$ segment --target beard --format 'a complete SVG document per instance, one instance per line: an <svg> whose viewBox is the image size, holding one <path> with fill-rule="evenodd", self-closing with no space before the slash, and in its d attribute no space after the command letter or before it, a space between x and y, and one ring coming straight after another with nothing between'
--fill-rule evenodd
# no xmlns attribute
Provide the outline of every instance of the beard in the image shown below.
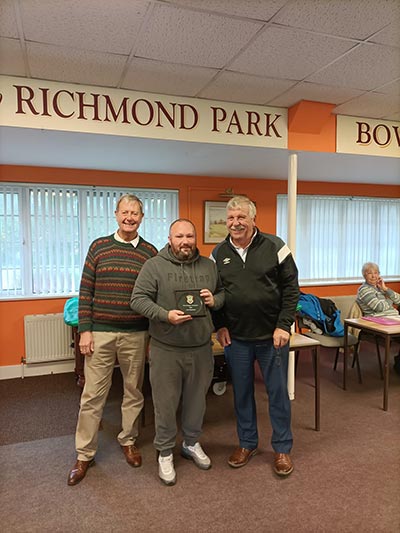
<svg viewBox="0 0 400 533"><path fill-rule="evenodd" d="M171 247L172 251L176 258L182 261L187 261L193 258L195 254L195 248L177 248Z"/></svg>

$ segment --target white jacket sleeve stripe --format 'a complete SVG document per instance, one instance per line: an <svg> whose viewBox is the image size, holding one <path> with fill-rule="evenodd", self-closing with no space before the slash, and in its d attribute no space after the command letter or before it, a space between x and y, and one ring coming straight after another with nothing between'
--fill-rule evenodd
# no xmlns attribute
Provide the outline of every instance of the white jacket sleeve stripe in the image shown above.
<svg viewBox="0 0 400 533"><path fill-rule="evenodd" d="M291 252L288 246L285 244L278 252L278 263L280 264L284 261L287 256L291 254Z"/></svg>

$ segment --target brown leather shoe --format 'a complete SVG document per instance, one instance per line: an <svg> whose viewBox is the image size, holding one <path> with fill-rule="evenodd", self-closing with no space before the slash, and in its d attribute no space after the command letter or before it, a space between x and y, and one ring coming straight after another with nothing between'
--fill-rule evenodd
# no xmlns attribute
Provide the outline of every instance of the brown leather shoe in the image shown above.
<svg viewBox="0 0 400 533"><path fill-rule="evenodd" d="M287 476L292 473L294 467L290 457L288 454L278 453L274 453L274 470L277 475L282 476Z"/></svg>
<svg viewBox="0 0 400 533"><path fill-rule="evenodd" d="M239 447L238 446L228 460L228 464L234 468L238 468L246 465L252 456L253 456L258 452L257 448L253 449L250 449Z"/></svg>
<svg viewBox="0 0 400 533"><path fill-rule="evenodd" d="M142 464L142 459L140 451L135 445L124 445L126 446L121 445L121 447L125 456L127 463L133 467L140 467Z"/></svg>
<svg viewBox="0 0 400 533"><path fill-rule="evenodd" d="M87 461L77 460L73 468L69 473L67 484L71 486L75 485L82 481L86 475L87 471L90 466L94 465L94 459Z"/></svg>

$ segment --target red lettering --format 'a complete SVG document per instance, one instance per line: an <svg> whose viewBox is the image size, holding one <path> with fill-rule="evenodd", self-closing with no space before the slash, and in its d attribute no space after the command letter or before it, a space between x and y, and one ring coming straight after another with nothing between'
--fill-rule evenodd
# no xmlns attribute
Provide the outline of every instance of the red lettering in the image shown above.
<svg viewBox="0 0 400 533"><path fill-rule="evenodd" d="M275 117L271 123L270 121L271 115L269 114L264 113L264 114L266 118L266 131L265 136L269 137L271 136L270 129L273 129L275 136L280 138L281 136L275 126L275 122L282 116L280 115L275 115Z"/></svg>
<svg viewBox="0 0 400 533"><path fill-rule="evenodd" d="M93 108L94 112L93 118L92 120L100 121L99 114L99 94L89 93L93 98L93 103L85 103L84 101L85 93L76 91L76 93L78 96L79 114L77 118L79 119L88 120L84 115L84 108L88 107L89 108Z"/></svg>
<svg viewBox="0 0 400 533"><path fill-rule="evenodd" d="M144 99L139 99L134 102L132 106L132 115L133 119L136 123L140 125L145 126L149 125L152 121L154 117L154 111L152 106L150 102ZM147 106L148 112L148 118L147 122L141 122L139 119L137 111L137 106L138 108L139 103L143 103Z"/></svg>
<svg viewBox="0 0 400 533"><path fill-rule="evenodd" d="M398 126L393 126L394 132L395 132L395 136L397 141L397 144L400 148L400 141L399 130Z"/></svg>
<svg viewBox="0 0 400 533"><path fill-rule="evenodd" d="M262 134L261 130L259 127L259 123L261 118L259 114L259 113L252 111L246 111L246 112L248 116L248 125L247 134L249 135L253 135L252 130L253 125L257 133L260 137ZM253 118L254 115L254 120Z"/></svg>
<svg viewBox="0 0 400 533"><path fill-rule="evenodd" d="M30 109L31 113L35 115L39 115L41 113L35 109L32 100L34 97L34 93L33 89L27 86L22 86L14 85L17 91L17 109L16 114L25 114L25 111L23 111L23 103L27 104L28 108ZM22 95L25 89L29 95L26 96Z"/></svg>
<svg viewBox="0 0 400 533"><path fill-rule="evenodd" d="M74 111L73 111L69 114L65 114L61 112L58 101L61 94L66 94L71 97L72 101L74 101L74 94L68 91L65 90L61 90L56 92L53 98L53 103L52 101L54 111L59 117L64 118L69 118L73 116L74 115Z"/></svg>
<svg viewBox="0 0 400 533"><path fill-rule="evenodd" d="M42 97L43 109L42 116L51 116L48 109L48 98L49 88L39 88L42 93Z"/></svg>
<svg viewBox="0 0 400 533"><path fill-rule="evenodd" d="M373 129L373 138L376 144L380 146L384 146L390 143L391 137L390 131L388 127L386 125L380 124ZM386 133L386 141L384 142L380 142L378 135L378 133L382 128Z"/></svg>
<svg viewBox="0 0 400 533"><path fill-rule="evenodd" d="M212 130L210 131L215 131L219 132L220 131L217 126L217 122L220 122L225 120L227 115L226 116L226 112L223 108L217 107L212 107L211 105L212 113L213 113L212 118Z"/></svg>
<svg viewBox="0 0 400 533"><path fill-rule="evenodd" d="M161 120L161 116L160 110L173 128L175 127L175 108L176 104L172 102L172 116L168 113L167 109L164 106L161 101L154 101L157 105L157 120L156 127L162 127Z"/></svg>
<svg viewBox="0 0 400 533"><path fill-rule="evenodd" d="M226 131L228 133L232 133L230 130L231 126L236 126L238 131L238 133L243 135L243 131L241 127L239 119L235 110L232 114L228 127Z"/></svg>
<svg viewBox="0 0 400 533"><path fill-rule="evenodd" d="M115 123L117 120L122 110L123 117L121 123L129 123L127 115L128 107L127 109L128 98L124 97L117 111L115 111L113 104L109 95L104 95L105 103L105 115L104 122L112 122L108 115L109 110Z"/></svg>
<svg viewBox="0 0 400 533"><path fill-rule="evenodd" d="M180 112L180 124L179 129L183 129L188 130L192 129L197 125L198 121L198 112L195 107L189 104L179 104ZM192 114L192 121L190 126L188 123L188 119L186 110L190 112L191 110Z"/></svg>
<svg viewBox="0 0 400 533"><path fill-rule="evenodd" d="M362 122L355 122L358 126L358 135L356 143L359 144L369 144L371 141L370 127L368 123ZM365 136L365 140L363 140L363 136Z"/></svg>

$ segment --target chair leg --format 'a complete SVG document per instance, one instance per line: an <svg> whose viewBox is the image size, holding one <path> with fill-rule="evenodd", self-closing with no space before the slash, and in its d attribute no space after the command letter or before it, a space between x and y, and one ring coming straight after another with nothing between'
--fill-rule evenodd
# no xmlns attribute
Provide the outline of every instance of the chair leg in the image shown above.
<svg viewBox="0 0 400 533"><path fill-rule="evenodd" d="M383 381L384 378L383 374L383 370L382 363L380 353L379 342L377 337L375 337L376 347L377 351L378 365L379 363L380 376Z"/></svg>
<svg viewBox="0 0 400 533"><path fill-rule="evenodd" d="M333 369L336 371L337 367L338 360L339 356L339 352L340 350L341 349L337 348L335 358Z"/></svg>
<svg viewBox="0 0 400 533"><path fill-rule="evenodd" d="M357 343L353 348L353 365L352 365L354 368L354 363L356 363L358 377L358 381L361 385L362 383L361 371L360 367L359 358L359 343Z"/></svg>

